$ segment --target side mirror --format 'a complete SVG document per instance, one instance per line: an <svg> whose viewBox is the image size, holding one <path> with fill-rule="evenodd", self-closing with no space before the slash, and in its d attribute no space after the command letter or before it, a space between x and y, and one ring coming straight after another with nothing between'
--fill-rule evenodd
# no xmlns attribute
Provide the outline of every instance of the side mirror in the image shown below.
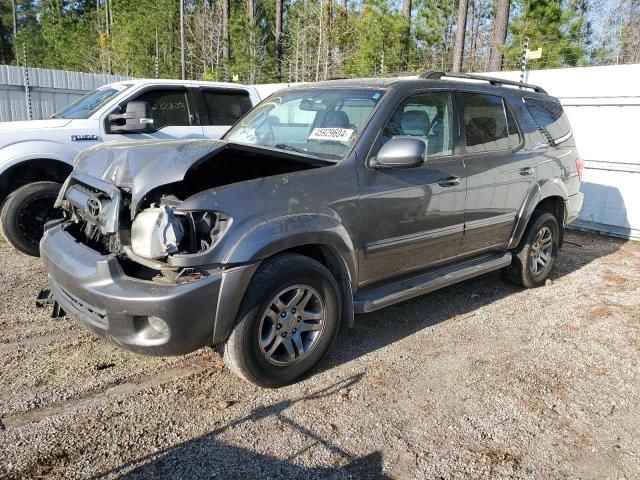
<svg viewBox="0 0 640 480"><path fill-rule="evenodd" d="M111 133L144 133L154 131L154 121L149 115L149 107L148 103L139 101L132 101L127 104L125 113L121 114L112 114L108 116L109 125Z"/></svg>
<svg viewBox="0 0 640 480"><path fill-rule="evenodd" d="M369 168L414 168L424 164L426 152L426 146L425 142L417 138L403 137L397 137L391 139L381 147L376 157L372 157L369 161Z"/></svg>

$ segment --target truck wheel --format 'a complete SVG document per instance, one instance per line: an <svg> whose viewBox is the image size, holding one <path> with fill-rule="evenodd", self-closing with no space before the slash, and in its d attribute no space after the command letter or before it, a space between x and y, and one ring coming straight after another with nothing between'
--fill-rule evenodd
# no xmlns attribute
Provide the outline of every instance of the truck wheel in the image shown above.
<svg viewBox="0 0 640 480"><path fill-rule="evenodd" d="M542 286L549 275L554 265L559 247L560 231L556 218L550 213L539 211L534 211L525 235L520 244L513 252L513 259L511 265L503 269L504 277L512 283L528 288Z"/></svg>
<svg viewBox="0 0 640 480"><path fill-rule="evenodd" d="M221 347L225 364L244 380L261 387L275 388L293 383L311 369L325 356L337 334L340 320L340 299L338 286L332 274L319 262L299 254L284 254L267 261L257 272L248 287L240 307L236 323L226 344Z"/></svg>
<svg viewBox="0 0 640 480"><path fill-rule="evenodd" d="M39 256L39 243L43 233L45 223L60 216L60 211L53 206L61 186L60 182L42 181L24 185L10 194L4 203L0 216L0 221L2 225L2 231L6 240L21 252L34 256Z"/></svg>

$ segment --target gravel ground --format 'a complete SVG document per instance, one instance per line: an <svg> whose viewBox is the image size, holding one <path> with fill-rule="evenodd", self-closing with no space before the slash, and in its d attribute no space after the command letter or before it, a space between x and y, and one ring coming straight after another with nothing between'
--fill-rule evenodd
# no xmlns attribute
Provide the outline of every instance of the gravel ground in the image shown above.
<svg viewBox="0 0 640 480"><path fill-rule="evenodd" d="M0 241L0 282L4 287L0 310L0 477L107 478L126 477L237 478L412 478L507 477L530 478L640 478L640 243L570 232L549 285L528 292L508 285L495 273L372 314L357 316L354 330L344 331L326 362L305 381L280 390L262 390L236 379L209 348L179 358L147 358L124 352L92 336L71 319L51 319L46 311L34 307L35 294L46 284L40 261L19 254Z"/></svg>

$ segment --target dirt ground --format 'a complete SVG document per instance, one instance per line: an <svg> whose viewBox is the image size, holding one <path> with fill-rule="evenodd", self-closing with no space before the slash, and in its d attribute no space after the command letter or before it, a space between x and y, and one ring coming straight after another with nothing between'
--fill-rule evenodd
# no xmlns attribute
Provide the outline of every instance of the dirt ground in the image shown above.
<svg viewBox="0 0 640 480"><path fill-rule="evenodd" d="M357 316L354 330L344 330L328 358L308 379L287 388L266 391L246 384L229 372L212 350L204 349L182 358L150 358L124 352L93 336L72 319L50 319L49 312L35 307L35 295L47 283L40 261L17 253L0 242L0 397L0 477L47 478L318 478L417 478L506 477L529 478L640 478L640 243L570 232L549 285L528 292L503 282L498 272L371 314Z"/></svg>

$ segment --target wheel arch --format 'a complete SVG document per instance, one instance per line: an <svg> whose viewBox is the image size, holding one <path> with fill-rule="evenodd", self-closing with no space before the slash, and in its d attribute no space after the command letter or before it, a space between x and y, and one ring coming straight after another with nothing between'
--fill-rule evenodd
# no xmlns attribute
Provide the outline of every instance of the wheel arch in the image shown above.
<svg viewBox="0 0 640 480"><path fill-rule="evenodd" d="M341 304L341 312L342 320L349 328L353 327L354 321L353 292L354 284L346 261L334 247L325 243L297 243L281 249L270 251L269 255L260 257L245 270L236 274L226 273L221 287L215 322L213 343L217 344L225 342L232 330L241 302L250 283L261 264L266 260L282 254L293 253L308 257L317 261L326 267L332 274L338 284Z"/></svg>
<svg viewBox="0 0 640 480"><path fill-rule="evenodd" d="M555 216L560 228L560 244L562 246L564 226L566 222L566 202L568 195L565 187L559 179L553 179L546 182L538 183L531 189L524 202L518 215L508 246L509 249L516 248L520 242L535 210L540 210L548 212Z"/></svg>
<svg viewBox="0 0 640 480"><path fill-rule="evenodd" d="M73 168L69 163L56 159L46 158L35 158L21 161L13 164L4 170L0 175L0 201L3 201L10 193L27 184L40 181L54 181L62 184L71 172Z"/></svg>

